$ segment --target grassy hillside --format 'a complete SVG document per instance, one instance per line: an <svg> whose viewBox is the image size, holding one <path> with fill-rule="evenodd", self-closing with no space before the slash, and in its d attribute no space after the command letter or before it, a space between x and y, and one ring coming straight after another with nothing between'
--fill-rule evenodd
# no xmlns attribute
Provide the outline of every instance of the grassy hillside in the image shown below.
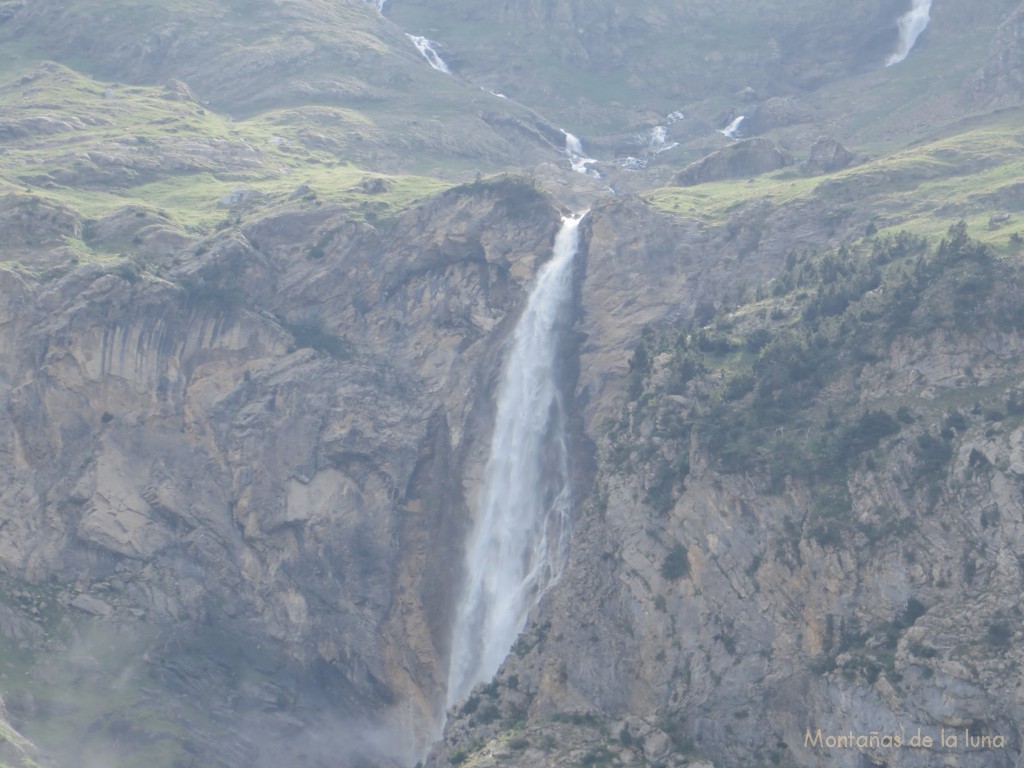
<svg viewBox="0 0 1024 768"><path fill-rule="evenodd" d="M904 112L913 115L911 122L934 124L942 95L947 119L965 108L950 97L983 62L998 25L1017 4L1004 0L982 6L962 0L935 5L930 26L908 60L896 68L885 68L882 63L898 42L897 19L909 5L899 0L883 0L841 5L812 1L727 4L706 0L684 3L655 0L627 8L612 2L487 2L406 0L387 5L385 14L401 26L436 39L459 74L536 107L578 135L590 137L619 133L664 120L669 112L682 109L691 121L673 128L683 138L692 130L706 130L734 109L740 115L771 96L800 96L822 111L820 125L848 140L875 142L908 134Z"/></svg>
<svg viewBox="0 0 1024 768"><path fill-rule="evenodd" d="M874 230L883 234L903 230L922 236L936 238L944 233L953 220L964 218L971 236L1007 254L1020 252L1019 229L1024 228L1024 195L1019 181L1024 171L1020 148L1024 140L1019 108L963 122L944 131L947 135L864 161L854 167L825 176L806 176L791 168L741 182L716 182L688 188L667 187L656 190L646 196L655 207L681 216L696 217L710 224L720 224L745 206L767 203L774 206L816 201L832 216L841 216L844 210L853 207L875 213Z"/></svg>
<svg viewBox="0 0 1024 768"><path fill-rule="evenodd" d="M304 183L325 199L360 205L367 197L354 187L366 173L342 160L345 144L375 133L373 122L356 111L333 108L299 116L278 110L247 120L235 122L165 88L121 85L94 80L64 67L44 64L0 85L1 129L7 134L6 150L0 157L0 171L9 191L31 190L44 197L73 206L89 217L101 216L126 203L145 204L167 210L183 227L209 225L224 217L224 207L217 202L239 186L256 189L270 197L285 195ZM373 198L387 209L406 204L412 197L438 189L441 183L401 176L388 179L390 189Z"/></svg>
<svg viewBox="0 0 1024 768"><path fill-rule="evenodd" d="M432 70L402 32L362 0L236 3L213 3L194 0L160 3L137 0L89 0L71 5L46 0L36 3L5 2L0 8L0 124L6 150L0 160L0 186L65 203L89 218L133 202L167 210L182 227L208 226L223 217L216 202L242 185L277 201L303 184L321 201L341 202L359 215L383 216L453 181L558 155L541 139L512 129L502 136L491 125L531 124L538 119L526 110ZM371 200L352 186L374 174L387 176Z"/></svg>
<svg viewBox="0 0 1024 768"><path fill-rule="evenodd" d="M622 263L672 254L657 230L688 232L697 283L728 260L723 282L684 300L644 273L659 303L700 321L647 328L633 350L620 414L607 425L585 425L596 445L596 495L628 487L643 508L665 518L684 496L695 459L724 482L747 476L766 500L797 489L814 502L800 529L769 529L781 564L804 544L863 552L941 502L954 511L963 486L990 471L984 440L1008 439L1024 421L1024 395L1018 381L1024 251L1024 106L991 113L967 96L999 25L1020 0L943 0L909 59L894 68L882 67L907 2L655 0L632 6L610 0L389 0L384 17L360 0L0 0L0 268L51 286L83 264L126 281L178 279L185 302L230 305L250 258L278 241L272 268L310 281L277 319L298 346L353 359L345 327L378 298L373 274L356 302L315 290L324 275L347 280L387 250L394 275L471 252L479 233L458 231L471 208L424 206L415 223L392 226L403 212L448 188L513 168L513 184L465 183L461 191L510 200L542 178L563 205L601 207L600 196L633 191L668 217L613 219ZM39 618L37 637L0 643L0 691L30 723L24 734L41 745L71 744L59 760L105 762L112 744L127 744L126 766L188 764L193 746L220 744L232 720L208 721L211 693L241 691L241 710L256 712L300 679L269 655L212 669L212 659L264 653L201 635L182 648L160 647L154 637L115 637L68 585L29 586L0 579L0 630L7 610ZM629 723L605 732L579 714L531 721L525 707L511 712L497 747L514 754L539 745L562 760L604 765L610 750L632 748ZM733 142L716 131L737 114L796 157L796 165L765 175L682 188L664 185L684 165ZM476 329L476 308L463 313L473 334L490 333L515 306L525 265L523 244L539 231L535 217L510 215L512 230L479 265L496 303ZM856 644L853 660L823 650L812 663L871 684L896 664L890 647L878 652ZM856 484L889 464L904 473L906 505L865 510ZM856 157L844 170L813 176L799 166L821 134L840 139ZM604 164L601 180L570 172L558 126L577 134ZM678 146L639 171L612 165L641 147L658 124ZM459 290L452 272L437 277L422 316L459 324L463 315L441 306ZM690 572L685 548L671 547L655 572L674 590ZM454 75L433 71L407 38L406 31L436 39ZM906 349L934 349L942 360L914 362L941 386L909 381ZM366 339L400 336L421 319L414 306L391 313L410 320ZM476 741L465 742L450 762L487 765ZM340 266L341 242L365 236L366 253ZM582 314L651 299L614 285L621 295ZM329 332L307 309L344 304ZM120 670L119 659L144 655L153 674ZM478 336L463 341L433 351L457 360ZM476 722L496 720L496 703L480 699ZM662 723L679 752L693 735ZM251 764L253 749L223 757L224 764ZM319 230L318 210L347 219ZM120 577L96 588L112 596L126 587ZM479 229L508 224L501 206ZM665 595L652 595L651 614L667 613ZM742 283L751 274L777 276L764 285ZM0 706L0 740L12 741ZM420 236L429 218L434 241ZM593 631L594 644L614 633Z"/></svg>
<svg viewBox="0 0 1024 768"><path fill-rule="evenodd" d="M875 236L860 244L817 256L793 257L782 275L706 326L650 334L635 350L631 366L630 396L640 410L655 406L678 412L680 394L692 405L685 431L696 430L700 444L714 457L716 468L727 473L755 471L765 472L780 489L788 476L816 483L816 491L849 500L846 474L858 457L924 414L938 422L948 408L968 404L978 413L998 410L1002 429L1017 426L1022 409L1017 402L1017 377L1010 370L972 387L970 370L941 396L929 391L912 398L897 387L886 389L853 382L870 379L873 366L885 367L887 352L910 338L925 344L938 333L990 335L1021 333L1024 323L1018 304L1024 249L1005 257L969 236L965 222L958 222L935 244L908 232ZM650 386L653 361L661 355L659 385ZM618 449L624 460L629 451L627 439ZM677 480L685 481L685 466Z"/></svg>

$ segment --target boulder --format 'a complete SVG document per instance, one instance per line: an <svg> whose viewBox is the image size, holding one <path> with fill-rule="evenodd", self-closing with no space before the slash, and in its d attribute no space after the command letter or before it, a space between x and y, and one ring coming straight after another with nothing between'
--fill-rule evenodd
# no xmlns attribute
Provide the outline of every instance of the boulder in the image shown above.
<svg viewBox="0 0 1024 768"><path fill-rule="evenodd" d="M393 186L392 182L385 178L381 177L368 177L363 179L354 187L350 190L366 194L381 194L390 191Z"/></svg>
<svg viewBox="0 0 1024 768"><path fill-rule="evenodd" d="M167 100L199 103L197 99L187 84L174 78L171 78L166 81L162 97Z"/></svg>
<svg viewBox="0 0 1024 768"><path fill-rule="evenodd" d="M245 207L263 199L266 197L265 193L253 188L237 187L232 192L218 200L217 207L224 208L236 208Z"/></svg>
<svg viewBox="0 0 1024 768"><path fill-rule="evenodd" d="M755 138L736 143L715 152L679 172L674 179L674 184L678 186L691 186L714 181L751 177L792 165L794 161L791 155L778 147L774 142L764 138Z"/></svg>
<svg viewBox="0 0 1024 768"><path fill-rule="evenodd" d="M760 135L774 129L800 124L813 123L818 119L815 110L793 97L772 97L761 103L753 113L747 116L743 125L744 132L748 134Z"/></svg>
<svg viewBox="0 0 1024 768"><path fill-rule="evenodd" d="M1024 5L1014 11L1000 26L992 43L990 56L971 81L968 94L971 101L979 107L992 108L1016 106L1024 99Z"/></svg>
<svg viewBox="0 0 1024 768"><path fill-rule="evenodd" d="M813 175L831 173L847 167L853 160L853 155L840 142L828 137L820 137L812 145L808 159L801 167L805 173Z"/></svg>
<svg viewBox="0 0 1024 768"><path fill-rule="evenodd" d="M70 605L91 615L103 617L109 616L112 612L110 605L99 599L86 594L80 594L74 598Z"/></svg>

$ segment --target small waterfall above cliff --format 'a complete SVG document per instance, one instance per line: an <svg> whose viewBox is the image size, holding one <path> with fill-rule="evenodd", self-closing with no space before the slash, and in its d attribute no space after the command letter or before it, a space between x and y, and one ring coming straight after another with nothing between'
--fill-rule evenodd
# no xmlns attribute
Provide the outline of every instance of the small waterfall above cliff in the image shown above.
<svg viewBox="0 0 1024 768"><path fill-rule="evenodd" d="M573 154L581 156L583 155L583 151L582 144L578 137L564 130L562 132L565 137L565 151L571 155Z"/></svg>
<svg viewBox="0 0 1024 768"><path fill-rule="evenodd" d="M904 60L913 48L918 38L924 31L930 20L930 10L933 0L913 0L912 9L900 17L898 21L899 33L899 43L896 51L886 59L886 67L891 66Z"/></svg>
<svg viewBox="0 0 1024 768"><path fill-rule="evenodd" d="M598 162L595 159L586 157L580 139L571 133L560 129L565 137L565 145L564 150L570 161L570 165L573 171L587 175L591 175L595 178L601 178L600 173L594 169L588 168L588 165Z"/></svg>
<svg viewBox="0 0 1024 768"><path fill-rule="evenodd" d="M728 138L735 140L737 138L735 134L741 124L744 120L745 116L741 115L736 117L723 129L718 131Z"/></svg>
<svg viewBox="0 0 1024 768"><path fill-rule="evenodd" d="M435 50L436 43L424 37L406 33L406 37L411 41L427 61L432 68L445 74L451 74L449 67Z"/></svg>
<svg viewBox="0 0 1024 768"><path fill-rule="evenodd" d="M581 217L565 219L555 240L552 258L540 269L526 306L514 331L497 396L496 419L473 527L466 543L465 584L457 609L453 635L447 700L449 705L464 699L475 685L494 676L525 624L529 612L557 578L562 567L568 540L571 498L565 410L557 380L558 349L572 294L572 263L578 247L578 228Z"/></svg>
<svg viewBox="0 0 1024 768"><path fill-rule="evenodd" d="M615 159L616 164L621 167L633 170L640 170L646 168L660 153L676 148L678 143L668 141L668 130L666 125L658 125L653 127L646 137L638 137L637 144L646 140L646 145L638 156L629 155ZM677 122L672 118L677 114L682 120L682 113L676 112L668 116L668 123Z"/></svg>

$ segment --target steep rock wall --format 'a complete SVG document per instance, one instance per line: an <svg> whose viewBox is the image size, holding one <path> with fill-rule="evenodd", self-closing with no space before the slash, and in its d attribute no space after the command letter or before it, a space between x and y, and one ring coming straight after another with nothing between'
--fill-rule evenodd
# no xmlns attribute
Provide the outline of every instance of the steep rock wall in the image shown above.
<svg viewBox="0 0 1024 768"><path fill-rule="evenodd" d="M336 210L285 211L201 241L183 267L169 267L162 278L115 274L91 265L44 284L4 269L2 395L7 423L1 460L4 517L0 561L4 574L37 590L49 582L69 585L57 600L73 617L103 616L127 637L149 637L136 660L142 679L185 688L235 726L232 736L196 736L204 753L231 763L260 749L266 762L303 752L318 764L335 760L343 743L351 761L368 758L411 764L430 737L443 702L451 606L473 478L489 431L488 396L504 339L536 266L548 257L559 217L546 198L515 180L452 190L398 221L386 233L352 223ZM24 705L12 712L19 723L46 720L46 711ZM48 745L59 764L75 746ZM203 672L208 665L226 670L229 680Z"/></svg>

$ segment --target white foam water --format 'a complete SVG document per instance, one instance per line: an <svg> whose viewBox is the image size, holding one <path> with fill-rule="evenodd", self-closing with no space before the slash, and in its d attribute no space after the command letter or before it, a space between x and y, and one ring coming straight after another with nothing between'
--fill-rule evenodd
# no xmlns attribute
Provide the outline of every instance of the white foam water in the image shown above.
<svg viewBox="0 0 1024 768"><path fill-rule="evenodd" d="M466 543L465 584L457 608L453 631L447 701L449 706L464 699L476 684L492 678L525 625L529 612L559 576L566 554L570 526L571 496L565 410L557 379L558 349L572 294L572 263L578 247L578 227L582 217L566 218L555 240L552 258L540 269L525 308L514 331L497 396L496 419L474 523Z"/></svg>
<svg viewBox="0 0 1024 768"><path fill-rule="evenodd" d="M573 154L581 156L583 155L583 150L581 141L574 135L566 131L561 130L565 137L565 151L571 155Z"/></svg>
<svg viewBox="0 0 1024 768"><path fill-rule="evenodd" d="M565 143L564 150L570 161L570 166L573 171L586 175L590 175L596 178L601 178L601 174L595 169L588 168L588 166L597 162L597 160L585 156L581 141L574 135L562 129L560 129L565 137Z"/></svg>
<svg viewBox="0 0 1024 768"><path fill-rule="evenodd" d="M648 167L655 157L663 152L673 149L678 146L678 142L668 142L668 131L666 126L658 125L651 129L650 135L646 138L647 144L642 156L628 156L616 158L615 164L623 168L634 170L640 170ZM644 141L643 136L639 136L638 141Z"/></svg>
<svg viewBox="0 0 1024 768"><path fill-rule="evenodd" d="M887 67L903 61L913 48L917 40L927 27L930 20L930 10L933 0L913 0L912 9L900 17L898 21L899 33L899 43L896 51L888 57L885 63Z"/></svg>
<svg viewBox="0 0 1024 768"><path fill-rule="evenodd" d="M728 138L732 139L736 139L736 132L746 116L740 115L730 122L726 128L720 130L718 131Z"/></svg>
<svg viewBox="0 0 1024 768"><path fill-rule="evenodd" d="M406 33L406 37L410 39L432 68L445 74L451 74L450 69L437 52L434 46L439 44L424 37Z"/></svg>

